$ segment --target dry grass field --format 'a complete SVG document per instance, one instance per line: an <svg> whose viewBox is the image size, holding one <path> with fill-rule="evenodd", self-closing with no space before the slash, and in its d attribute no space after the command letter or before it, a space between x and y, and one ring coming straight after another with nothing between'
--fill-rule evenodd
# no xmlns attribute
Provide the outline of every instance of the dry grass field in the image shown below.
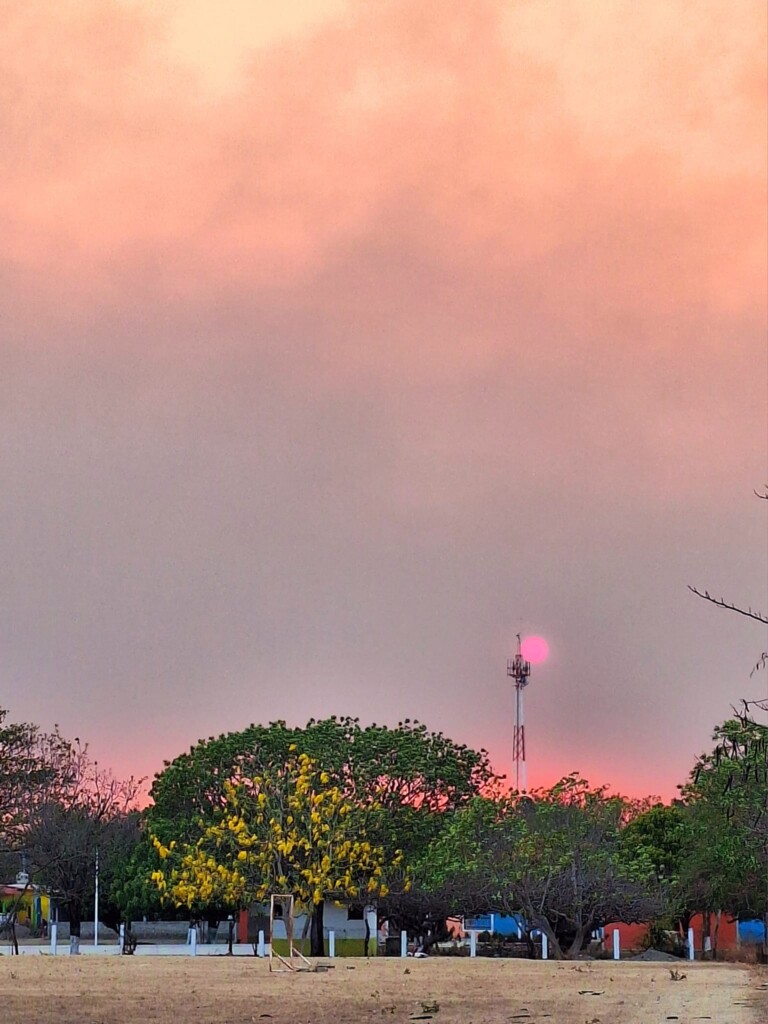
<svg viewBox="0 0 768 1024"><path fill-rule="evenodd" d="M9 1024L356 1024L431 1020L432 1024L657 1024L710 1021L714 1024L764 1024L768 1019L768 971L733 965L679 965L686 978L673 982L666 964L593 962L577 964L512 960L461 959L337 961L328 972L268 975L267 963L250 958L68 957L0 957L0 1004L3 1021Z"/></svg>

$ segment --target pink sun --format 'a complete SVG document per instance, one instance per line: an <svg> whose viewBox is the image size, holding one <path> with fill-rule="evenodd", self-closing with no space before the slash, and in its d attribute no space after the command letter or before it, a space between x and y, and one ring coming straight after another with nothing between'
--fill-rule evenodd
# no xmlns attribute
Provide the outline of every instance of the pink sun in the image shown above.
<svg viewBox="0 0 768 1024"><path fill-rule="evenodd" d="M522 640L521 647L521 651L523 658L532 664L538 664L543 662L547 659L549 652L549 647L547 641L543 638L539 636L527 636Z"/></svg>

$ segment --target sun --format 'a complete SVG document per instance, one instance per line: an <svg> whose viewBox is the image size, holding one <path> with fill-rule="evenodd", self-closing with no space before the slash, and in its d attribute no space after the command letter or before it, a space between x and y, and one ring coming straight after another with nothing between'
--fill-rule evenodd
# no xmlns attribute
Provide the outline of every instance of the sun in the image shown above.
<svg viewBox="0 0 768 1024"><path fill-rule="evenodd" d="M521 647L521 651L523 658L532 664L538 664L544 662L547 658L549 654L549 646L546 640L539 636L527 636L522 640Z"/></svg>

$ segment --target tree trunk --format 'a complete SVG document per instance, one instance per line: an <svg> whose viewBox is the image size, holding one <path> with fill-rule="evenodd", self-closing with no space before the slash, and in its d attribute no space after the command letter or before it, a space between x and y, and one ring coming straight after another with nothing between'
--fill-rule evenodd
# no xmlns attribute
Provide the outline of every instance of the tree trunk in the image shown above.
<svg viewBox="0 0 768 1024"><path fill-rule="evenodd" d="M71 903L69 907L70 929L70 955L78 955L79 953L81 930L81 910L78 903Z"/></svg>
<svg viewBox="0 0 768 1024"><path fill-rule="evenodd" d="M701 915L701 959L712 959L712 910L706 910Z"/></svg>
<svg viewBox="0 0 768 1024"><path fill-rule="evenodd" d="M567 959L572 959L578 956L582 949L586 932L586 928L582 927L577 930L566 955Z"/></svg>
<svg viewBox="0 0 768 1024"><path fill-rule="evenodd" d="M320 902L313 907L310 937L310 955L314 957L325 957L324 930L323 926L324 912L324 903Z"/></svg>
<svg viewBox="0 0 768 1024"><path fill-rule="evenodd" d="M133 955L136 949L137 941L132 932L132 922L128 920L125 924L123 951L123 955Z"/></svg>
<svg viewBox="0 0 768 1024"><path fill-rule="evenodd" d="M718 910L715 917L715 923L712 946L712 955L713 961L717 959L719 933L722 911Z"/></svg>
<svg viewBox="0 0 768 1024"><path fill-rule="evenodd" d="M549 921L544 918L540 918L536 925L541 931L546 933L549 945L549 957L558 960L566 959L559 941Z"/></svg>
<svg viewBox="0 0 768 1024"><path fill-rule="evenodd" d="M368 958L370 954L370 927L367 909L366 907L364 910L364 918L365 924L364 955Z"/></svg>

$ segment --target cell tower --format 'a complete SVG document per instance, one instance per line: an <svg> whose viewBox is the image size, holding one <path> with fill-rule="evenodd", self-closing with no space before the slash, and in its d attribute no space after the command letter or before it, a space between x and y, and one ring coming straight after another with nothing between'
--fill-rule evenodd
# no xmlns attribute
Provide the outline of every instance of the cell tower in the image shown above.
<svg viewBox="0 0 768 1024"><path fill-rule="evenodd" d="M515 789L519 792L525 792L527 788L526 765L525 730L524 721L523 691L530 681L531 664L523 658L521 647L521 636L517 633L517 652L514 658L507 661L507 676L514 679L516 703L516 709L513 739L513 757L515 776Z"/></svg>

